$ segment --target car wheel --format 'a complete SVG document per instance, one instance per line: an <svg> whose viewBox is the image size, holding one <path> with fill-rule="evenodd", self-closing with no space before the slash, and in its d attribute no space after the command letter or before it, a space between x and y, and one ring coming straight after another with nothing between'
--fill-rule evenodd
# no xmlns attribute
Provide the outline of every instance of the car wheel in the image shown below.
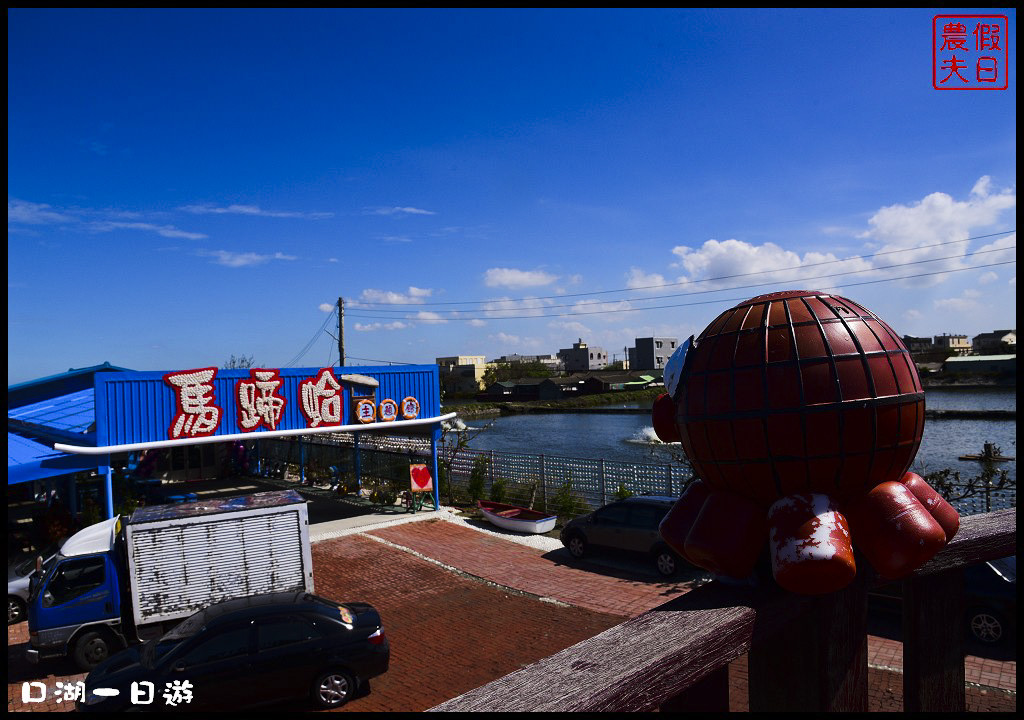
<svg viewBox="0 0 1024 720"><path fill-rule="evenodd" d="M313 700L318 707L327 709L339 707L350 699L356 688L353 678L346 672L339 670L332 670L319 675L313 684Z"/></svg>
<svg viewBox="0 0 1024 720"><path fill-rule="evenodd" d="M993 645L1003 641L1005 634L1005 624L997 613L983 608L976 608L968 611L968 629L972 638L987 645Z"/></svg>
<svg viewBox="0 0 1024 720"><path fill-rule="evenodd" d="M26 619L26 607L24 602L19 597L13 596L8 596L8 623L9 625L21 622Z"/></svg>
<svg viewBox="0 0 1024 720"><path fill-rule="evenodd" d="M586 555L587 549L587 543L583 536L577 533L568 538L567 547L571 556L577 559L581 559Z"/></svg>
<svg viewBox="0 0 1024 720"><path fill-rule="evenodd" d="M96 631L89 631L80 636L75 643L73 657L78 667L84 671L90 671L110 656L112 647L109 639L104 633Z"/></svg>
<svg viewBox="0 0 1024 720"><path fill-rule="evenodd" d="M660 549L655 556L655 565L657 570L660 575L667 578L675 575L678 568L678 561L676 555L671 551L667 549Z"/></svg>

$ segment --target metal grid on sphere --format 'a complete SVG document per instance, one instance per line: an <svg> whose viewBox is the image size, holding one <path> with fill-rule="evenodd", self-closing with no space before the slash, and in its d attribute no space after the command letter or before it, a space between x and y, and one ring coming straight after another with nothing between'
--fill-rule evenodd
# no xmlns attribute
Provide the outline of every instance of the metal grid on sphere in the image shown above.
<svg viewBox="0 0 1024 720"><path fill-rule="evenodd" d="M921 443L924 421L924 394L913 359L897 334L874 313L847 299L818 291L789 291L758 296L724 312L702 332L687 358L677 392L677 419L683 446L698 475L714 487L734 492L766 504L794 492L824 492L842 500L861 494L881 482L900 479L912 462Z"/></svg>

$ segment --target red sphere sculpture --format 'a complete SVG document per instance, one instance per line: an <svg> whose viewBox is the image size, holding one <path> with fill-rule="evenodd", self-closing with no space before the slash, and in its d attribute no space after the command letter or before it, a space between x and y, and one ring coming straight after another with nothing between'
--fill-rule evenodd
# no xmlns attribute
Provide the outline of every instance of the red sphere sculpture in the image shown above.
<svg viewBox="0 0 1024 720"><path fill-rule="evenodd" d="M665 372L670 394L660 397L654 407L655 429L665 442L679 441L708 492L688 493L661 526L664 538L685 556L700 558L716 573L730 567L729 575L751 571L766 538L769 542L777 581L799 592L830 592L852 580L854 564L849 535L875 566L884 565L889 576L907 574L932 556L918 553L901 565L885 561L884 555L893 555L892 538L873 544L870 537L858 537L858 520L863 528L876 526L882 514L893 515L886 521L899 526L911 503L921 503L904 486L923 434L925 397L914 362L897 334L873 312L847 299L823 292L789 291L757 296L722 313L694 341L684 344ZM916 547L928 535L927 550L934 555L936 532L947 540L953 535L937 525L923 528L937 511L945 517L956 513L933 491L943 507L918 515L916 530L896 529L894 533ZM744 552L736 549L735 534L724 544L712 539L728 524L730 511L742 517L766 518L765 530L754 533Z"/></svg>

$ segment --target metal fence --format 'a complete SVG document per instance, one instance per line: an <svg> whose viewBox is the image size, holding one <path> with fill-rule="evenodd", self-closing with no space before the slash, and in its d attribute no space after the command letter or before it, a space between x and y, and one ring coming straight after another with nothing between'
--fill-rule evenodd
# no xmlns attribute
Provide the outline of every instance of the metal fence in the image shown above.
<svg viewBox="0 0 1024 720"><path fill-rule="evenodd" d="M442 502L447 502L449 493L458 501L468 501L472 482L478 496L545 510L567 511L565 515L585 513L626 494L680 496L693 478L688 467L679 463L650 464L497 451L483 451L438 445ZM408 466L410 461L421 462L430 455L430 439L374 436L360 438L360 470L364 486L386 485L396 492L409 488ZM286 440L261 442L259 454L264 463L286 463L296 472L304 457L307 476L327 477L332 467L342 474L353 474L355 466L352 436L339 434L307 439L301 443ZM962 515L972 515L1016 506L1016 486L987 490L980 488L977 493L953 504Z"/></svg>

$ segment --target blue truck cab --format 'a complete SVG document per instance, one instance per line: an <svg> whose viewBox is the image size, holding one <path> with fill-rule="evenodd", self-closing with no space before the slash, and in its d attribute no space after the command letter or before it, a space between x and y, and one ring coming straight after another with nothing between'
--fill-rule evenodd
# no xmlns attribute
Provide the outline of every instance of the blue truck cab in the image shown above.
<svg viewBox="0 0 1024 720"><path fill-rule="evenodd" d="M33 662L50 657L72 656L81 668L93 667L108 656L112 650L124 646L125 640L121 617L123 560L119 555L120 518L116 517L84 529L67 540L58 553L32 575L28 605L29 640L28 659Z"/></svg>

